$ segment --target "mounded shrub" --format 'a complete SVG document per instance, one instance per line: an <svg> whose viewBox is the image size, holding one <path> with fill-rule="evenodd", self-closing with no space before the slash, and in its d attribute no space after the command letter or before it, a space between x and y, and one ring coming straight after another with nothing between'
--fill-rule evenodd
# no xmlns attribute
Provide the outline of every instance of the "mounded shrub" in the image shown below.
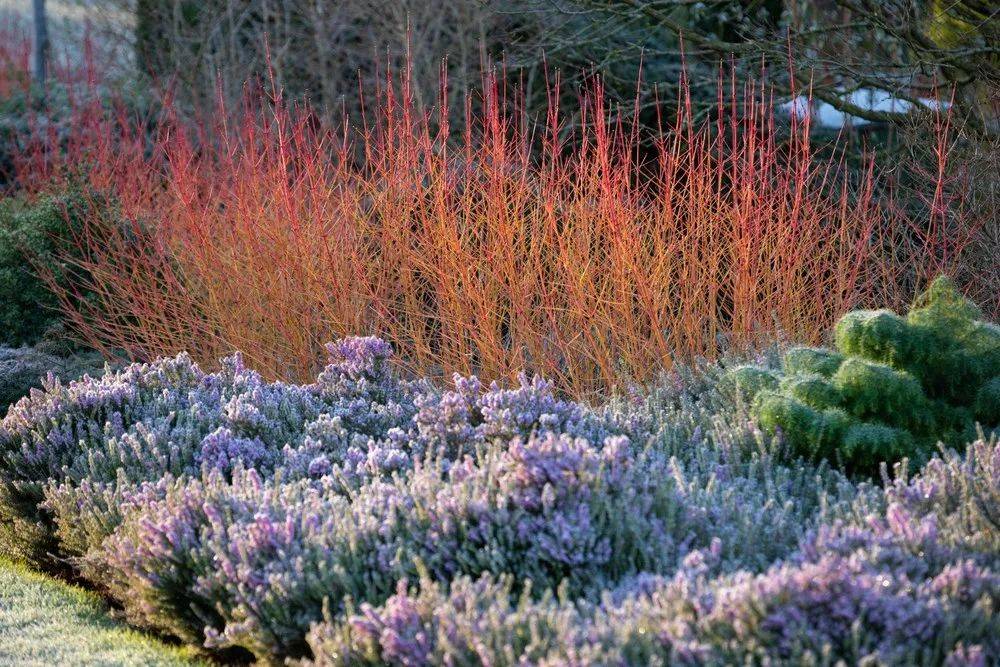
<svg viewBox="0 0 1000 667"><path fill-rule="evenodd" d="M844 359L844 355L832 350L802 346L796 346L787 350L783 356L783 365L786 373L795 374L816 374L828 378L835 373Z"/></svg>
<svg viewBox="0 0 1000 667"><path fill-rule="evenodd" d="M941 400L953 405L971 406L981 384L1000 373L1000 326L981 320L981 312L959 292L950 279L942 276L936 279L923 294L918 297L905 320L894 316L892 328L896 333L885 348L865 353L873 333L870 326L852 324L855 314L848 314L837 324L837 348L850 353L858 349L858 356L888 364L897 370L906 371L919 381L930 399ZM870 318L860 317L861 322L871 322Z"/></svg>
<svg viewBox="0 0 1000 667"><path fill-rule="evenodd" d="M840 392L850 414L862 420L878 420L891 425L898 426L917 432L926 433L934 428L927 399L919 383L905 371L898 371L887 365L868 361L854 356L845 360L832 379L833 384Z"/></svg>
<svg viewBox="0 0 1000 667"><path fill-rule="evenodd" d="M102 205L98 199L70 190L43 195L32 201L13 197L0 200L0 345L14 346L31 345L39 341L47 330L60 322L59 301L36 271L39 266L53 279L68 287L71 272L63 261L65 255L72 254L74 234L79 233L84 218L96 206Z"/></svg>
<svg viewBox="0 0 1000 667"><path fill-rule="evenodd" d="M847 413L837 408L818 410L795 398L777 392L764 392L756 398L752 410L758 425L769 432L780 432L790 446L795 455L807 458L822 458L824 454L836 448L851 420Z"/></svg>
<svg viewBox="0 0 1000 667"><path fill-rule="evenodd" d="M976 424L998 424L999 422L987 420L979 420L974 414L973 410L964 406L956 406L940 400L930 401L930 408L935 429L935 434L938 441L946 443L969 441L976 437Z"/></svg>
<svg viewBox="0 0 1000 667"><path fill-rule="evenodd" d="M994 612L1000 600L1000 576L996 572L998 524L988 518L1000 510L995 481L1000 454L997 443L979 440L963 456L950 452L931 461L926 472L911 479L899 475L884 494L885 512L872 512L860 504L855 519L827 524L807 537L794 555L758 574L719 574L717 544L691 553L672 577L644 575L628 578L597 600L576 600L550 595L534 598L512 594L512 581L502 576L460 577L447 586L424 574L413 587L403 581L383 604L365 604L313 627L307 638L316 665L558 664L683 665L775 664L992 665L1000 654L1000 618Z"/></svg>
<svg viewBox="0 0 1000 667"><path fill-rule="evenodd" d="M730 370L722 379L723 388L732 391L745 398L752 398L762 391L776 389L779 383L779 377L769 370L751 365L742 365Z"/></svg>
<svg viewBox="0 0 1000 667"><path fill-rule="evenodd" d="M980 375L987 376L1000 374L1000 327L995 323L983 321L977 321L963 334L963 341L979 369Z"/></svg>
<svg viewBox="0 0 1000 667"><path fill-rule="evenodd" d="M746 395L757 395L750 411L760 426L770 433L781 433L793 452L802 456L822 458L844 465L849 471L874 474L881 462L893 463L904 458L925 459L940 440L950 444L974 437L976 419L986 430L1000 426L1000 393L995 379L1000 362L1000 327L978 319L982 313L958 292L950 280L941 276L917 299L906 318L886 310L856 311L844 315L834 329L837 351L798 347L786 351L781 370L739 368L732 372L730 381L742 387ZM768 377L769 384L747 382L746 378Z"/></svg>
<svg viewBox="0 0 1000 667"><path fill-rule="evenodd" d="M982 311L961 294L949 278L941 276L931 283L925 292L917 297L906 319L912 325L920 327L946 339L954 337L963 341L984 317Z"/></svg>
<svg viewBox="0 0 1000 667"><path fill-rule="evenodd" d="M936 339L932 332L910 326L906 319L888 310L860 311L847 312L837 323L834 329L836 348L844 354L892 365L898 368L905 368L924 365L933 346L942 346L942 341Z"/></svg>
<svg viewBox="0 0 1000 667"><path fill-rule="evenodd" d="M855 311L844 316L836 325L835 336L838 349L846 353L887 364L897 369L909 372L920 381L929 397L961 405L969 405L974 401L977 389L983 381L1000 372L1000 329L995 324L982 321L980 311L960 294L948 278L939 276L917 300L905 319L887 311Z"/></svg>
<svg viewBox="0 0 1000 667"><path fill-rule="evenodd" d="M204 375L185 355L147 365L135 365L96 379L88 378L64 384L54 377L45 381L42 391L35 390L12 406L0 426L0 544L6 553L39 564L60 553L52 533L51 515L42 507L45 485L68 478L77 481L113 482L119 474L132 475L134 481L157 479L168 472L181 473L193 467L193 452L205 428L204 413L211 410L205 403L221 401L221 392L214 386L200 395L193 391L203 385Z"/></svg>
<svg viewBox="0 0 1000 667"><path fill-rule="evenodd" d="M805 403L814 408L821 410L840 407L844 401L844 394L834 383L820 375L812 373L806 373L799 375L792 375L784 377L780 382L780 387L782 392Z"/></svg>
<svg viewBox="0 0 1000 667"><path fill-rule="evenodd" d="M1000 376L996 376L981 386L976 394L975 413L976 418L983 423L992 424L1000 423Z"/></svg>
<svg viewBox="0 0 1000 667"><path fill-rule="evenodd" d="M41 564L66 563L119 603L131 621L216 649L242 648L267 661L310 656L309 631L326 616L340 623L361 604L376 608L389 602L403 581L432 580L447 594L452 581L499 577L511 596L534 606L561 595L595 601L646 573L666 578L682 569L757 573L792 553L830 507L845 508L856 492L834 471L782 466L765 454L748 454L753 428L729 425L704 405L721 406L719 395L695 397L671 384L645 399L630 398L598 409L558 398L546 381L522 377L514 387L484 386L476 379L458 377L447 391L398 378L391 372L389 347L377 338L344 340L330 347L330 362L315 383L303 386L264 381L235 357L223 361L219 372L205 373L183 355L66 384L52 383L19 402L0 425L3 550Z"/></svg>
<svg viewBox="0 0 1000 667"><path fill-rule="evenodd" d="M881 462L897 461L911 455L915 449L913 437L908 431L878 423L861 423L851 423L843 433L841 446L844 459L856 467L865 470L875 470Z"/></svg>

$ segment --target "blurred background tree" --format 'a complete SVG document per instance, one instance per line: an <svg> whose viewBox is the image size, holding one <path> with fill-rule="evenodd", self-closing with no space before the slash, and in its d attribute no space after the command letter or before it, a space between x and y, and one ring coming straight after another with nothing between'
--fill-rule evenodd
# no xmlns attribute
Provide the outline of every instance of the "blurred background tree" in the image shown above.
<svg viewBox="0 0 1000 667"><path fill-rule="evenodd" d="M681 45L692 74L690 80L696 89L714 86L714 76L699 76L700 71L713 71L721 58L746 75L766 72L768 79L789 93L809 88L813 97L852 117L879 123L909 123L898 110L907 109L919 114L934 110L927 98L950 100L954 89L954 102L964 121L978 131L997 134L998 96L1000 89L1000 4L985 0L533 0L538 8L564 18L561 29L549 34L553 53L572 52L597 64L603 73L606 63L634 71L642 59L648 84L675 85ZM874 103L855 93L886 92L897 102L893 105L882 95ZM709 101L715 96L710 91L695 97ZM663 61L674 64L674 68L660 66Z"/></svg>
<svg viewBox="0 0 1000 667"><path fill-rule="evenodd" d="M501 51L506 40L517 41L511 30L512 19L479 0L455 0L443 3L407 0L135 0L135 50L138 69L164 83L174 81L174 90L189 102L213 105L218 94L231 101L239 99L248 80L274 78L275 85L293 97L307 98L315 108L331 118L358 111L362 104L361 91L369 93L385 83L386 71L403 72L408 66L418 104L425 107L438 103L441 74L445 71L452 86L460 90L479 81L488 54ZM462 101L459 95L452 101L460 108Z"/></svg>

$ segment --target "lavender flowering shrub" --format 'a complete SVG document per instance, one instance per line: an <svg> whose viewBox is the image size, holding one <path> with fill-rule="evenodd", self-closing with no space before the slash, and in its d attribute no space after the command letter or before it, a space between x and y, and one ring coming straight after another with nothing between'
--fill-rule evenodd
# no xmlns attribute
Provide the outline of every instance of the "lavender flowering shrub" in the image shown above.
<svg viewBox="0 0 1000 667"><path fill-rule="evenodd" d="M714 365L673 371L651 390L617 397L597 407L562 399L545 380L523 376L510 388L458 375L446 390L395 375L389 346L377 338L351 338L329 345L330 362L312 385L269 384L234 356L209 374L182 355L65 385L52 383L18 403L0 425L0 546L5 554L44 563L65 562L119 604L131 621L209 649L243 648L264 661L299 660L325 664L686 664L870 662L874 664L986 664L1000 657L996 619L1000 512L1000 448L984 436L963 454L945 450L919 471L899 470L885 488L851 480L824 462L790 464L776 443L749 419L731 375ZM761 356L751 368L771 368L778 363Z"/></svg>
<svg viewBox="0 0 1000 667"><path fill-rule="evenodd" d="M304 424L318 414L320 402L312 388L264 383L258 374L245 368L238 355L224 361L219 373L205 374L185 355L148 364L137 364L96 379L88 378L64 385L54 380L12 406L0 426L0 543L12 554L39 563L52 556L68 555L52 537L53 517L44 499L46 485L88 483L89 487L157 481L165 475L182 476L197 473L199 466L232 465L231 459L254 458L258 465L275 458L267 449L275 449L299 436Z"/></svg>
<svg viewBox="0 0 1000 667"><path fill-rule="evenodd" d="M203 375L185 355L146 366L136 366L96 379L87 378L64 385L53 379L44 384L44 391L35 391L12 406L0 426L0 455L3 459L0 474L0 541L6 553L41 562L49 552L59 550L52 538L48 518L39 506L47 483L71 476L67 469L93 465L113 471L116 464L104 465L109 458L121 461L134 452L153 462L164 458L159 451L145 451L148 445L167 444L156 437L174 421L184 421L172 415L187 411L186 399L188 392L202 381ZM193 446L187 437L170 442L171 451L161 453L169 460Z"/></svg>
<svg viewBox="0 0 1000 667"><path fill-rule="evenodd" d="M910 481L901 476L893 483L886 510L820 526L809 534L790 557L758 574L720 572L719 542L689 553L670 577L645 574L628 578L597 596L572 599L562 590L537 597L516 593L511 579L487 574L477 579L458 577L447 587L425 574L416 588L403 582L382 605L363 604L343 616L314 626L308 637L316 665L371 664L414 665L463 664L636 664L894 664L989 665L1000 659L1000 619L995 612L1000 599L1000 552L995 548L1000 526L989 519L999 509L996 472L1000 447L995 441L972 444L966 461L953 453ZM937 491L946 479L968 489L993 489L974 503L969 496L949 497ZM957 513L966 515L968 521L942 525Z"/></svg>
<svg viewBox="0 0 1000 667"><path fill-rule="evenodd" d="M443 582L460 576L502 571L544 590L559 587L575 595L597 594L623 577L645 571L670 572L697 546L713 544L729 570L744 564L766 566L765 555L791 550L792 539L764 541L770 536L796 535L819 502L818 498L799 515L790 498L782 503L756 489L733 488L719 493L712 488L718 477L685 476L679 464L645 452L631 452L626 438L609 439L600 450L581 438L549 433L488 448L478 459L465 458L442 473L441 467L422 463L407 475L362 485L349 500L333 477L293 482L265 481L253 469L228 481L216 471L206 482L196 480L129 516L101 548L90 553L83 572L107 567L124 576L116 591L136 621L190 637L204 627L210 646L243 646L262 656L302 654L302 638L324 609L341 609L345 600L382 601L395 589L397 582L424 569ZM801 481L786 477L772 479L777 487L796 488ZM769 527L759 539L741 539L754 531L753 521ZM214 618L195 612L213 601L220 614ZM187 627L168 625L186 617ZM190 567L179 571L177 566L192 559ZM718 534L727 537L724 551Z"/></svg>

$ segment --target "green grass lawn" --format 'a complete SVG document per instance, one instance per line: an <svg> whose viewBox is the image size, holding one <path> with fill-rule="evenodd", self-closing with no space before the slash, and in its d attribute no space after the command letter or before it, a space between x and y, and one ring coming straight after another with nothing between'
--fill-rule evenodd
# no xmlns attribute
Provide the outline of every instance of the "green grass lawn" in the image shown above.
<svg viewBox="0 0 1000 667"><path fill-rule="evenodd" d="M99 597L89 592L0 559L0 665L141 665L174 666L199 664L192 654L168 645L130 629L111 618Z"/></svg>

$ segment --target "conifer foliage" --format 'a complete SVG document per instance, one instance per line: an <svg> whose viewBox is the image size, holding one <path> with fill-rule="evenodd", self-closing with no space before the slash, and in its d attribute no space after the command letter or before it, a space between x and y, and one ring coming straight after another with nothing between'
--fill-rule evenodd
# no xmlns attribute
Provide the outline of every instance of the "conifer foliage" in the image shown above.
<svg viewBox="0 0 1000 667"><path fill-rule="evenodd" d="M797 456L832 460L850 471L874 473L880 462L894 462L905 458L926 459L938 442L953 443L974 437L976 424L989 431L1000 423L1000 327L984 320L981 312L957 290L952 281L942 275L918 298L905 318L888 310L857 310L842 316L834 331L836 350L796 347L786 351L780 371L747 366L734 369L728 374L728 383L752 402L751 412L762 429L780 434Z"/></svg>

